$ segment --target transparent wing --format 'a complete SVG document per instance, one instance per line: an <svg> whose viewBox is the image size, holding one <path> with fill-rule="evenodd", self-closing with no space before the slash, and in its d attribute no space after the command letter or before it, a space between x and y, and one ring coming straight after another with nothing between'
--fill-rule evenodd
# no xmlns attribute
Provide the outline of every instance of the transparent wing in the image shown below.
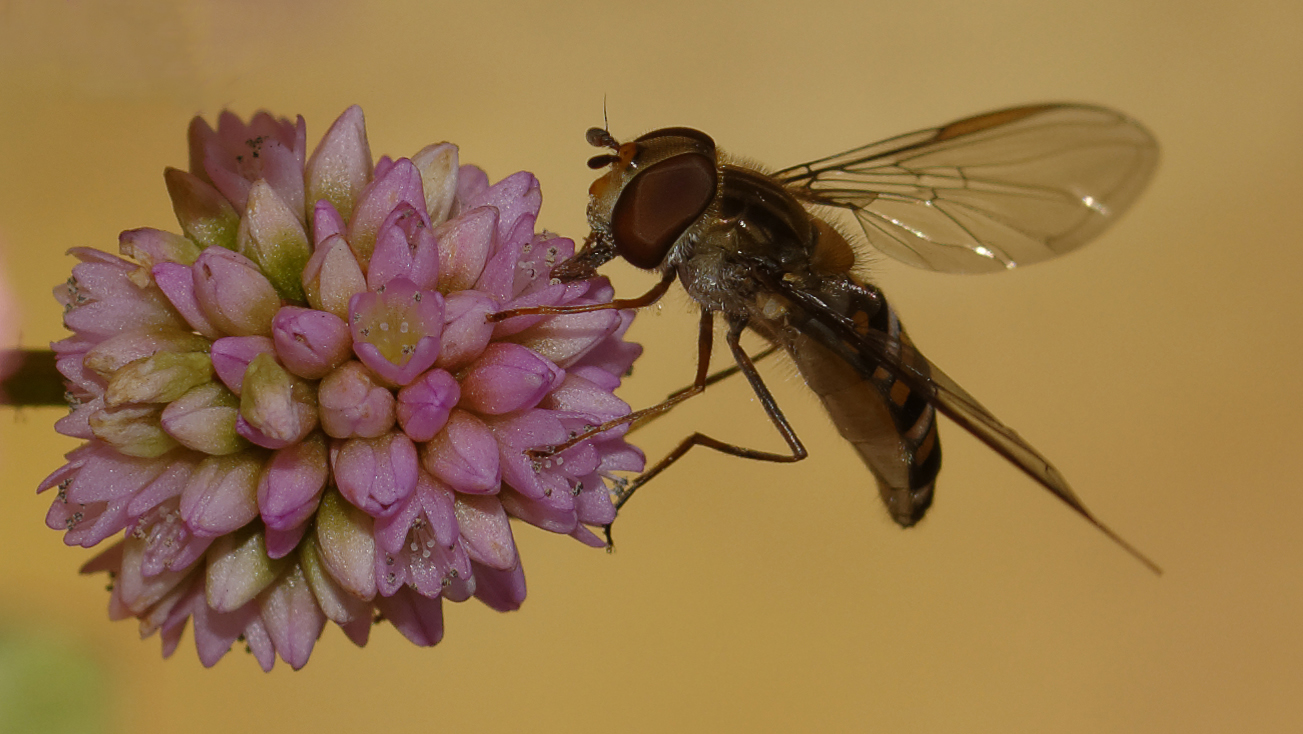
<svg viewBox="0 0 1303 734"><path fill-rule="evenodd" d="M874 248L916 267L952 273L996 272L1056 257L1080 247L1121 216L1144 189L1158 161L1157 141L1140 124L1117 112L1099 107L1048 103L997 111L861 147L844 153L779 171L776 175L793 194L804 201L852 210Z"/></svg>
<svg viewBox="0 0 1303 734"><path fill-rule="evenodd" d="M1162 573L1158 566L1094 516L1072 490L1066 479L1048 459L1002 422L952 379L928 360L909 342L877 330L860 328L854 321L831 306L820 296L793 286L762 267L755 270L760 280L805 308L811 321L801 330L847 360L865 377L880 367L932 404L938 412L948 417L1036 481L1124 549L1155 572Z"/></svg>

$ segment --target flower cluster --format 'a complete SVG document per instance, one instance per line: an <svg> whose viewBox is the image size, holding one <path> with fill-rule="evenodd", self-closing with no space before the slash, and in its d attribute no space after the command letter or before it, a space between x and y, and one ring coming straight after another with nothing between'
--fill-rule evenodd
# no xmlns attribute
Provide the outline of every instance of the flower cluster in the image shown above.
<svg viewBox="0 0 1303 734"><path fill-rule="evenodd" d="M73 411L56 425L60 433L86 440L39 488L57 490L46 524L65 533L65 543L87 547L124 536L83 569L113 573L110 616L139 619L143 637L159 632L168 656L191 618L200 660L211 666L240 638L267 670L278 655L295 669L305 664L328 619L361 646L377 618L386 619L414 644L434 645L442 638L442 602L477 597L494 610L515 610L525 598L524 577L509 518L602 546L590 529L615 517L607 482L612 472L641 470L644 457L613 428L541 461L526 452L560 444L630 410L612 392L641 350L623 339L633 313L610 310L489 321L488 314L508 308L606 303L613 293L604 278L564 284L550 277L551 267L574 254L572 241L534 230L542 198L536 178L522 171L491 185L482 169L459 163L457 147L447 143L428 146L409 158L372 160L360 108L346 110L309 155L304 125L259 113L248 124L226 112L214 130L198 117L190 126L190 171L170 169L164 175L183 235L148 228L123 232L118 256L85 247L70 251L80 262L56 293L72 336L53 344Z"/></svg>

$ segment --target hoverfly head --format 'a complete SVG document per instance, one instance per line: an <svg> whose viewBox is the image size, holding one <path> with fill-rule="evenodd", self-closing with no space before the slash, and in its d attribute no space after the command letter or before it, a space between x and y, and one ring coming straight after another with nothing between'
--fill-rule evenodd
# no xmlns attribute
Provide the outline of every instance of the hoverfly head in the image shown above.
<svg viewBox="0 0 1303 734"><path fill-rule="evenodd" d="M605 228L610 234L617 254L638 268L653 269L663 264L672 246L702 215L714 200L718 187L718 167L714 142L708 135L692 128L674 127L653 131L629 143L619 144L604 129L589 130L589 142L614 149L615 153L595 157L589 161L590 168L611 165L611 170L591 185L590 219L596 228Z"/></svg>

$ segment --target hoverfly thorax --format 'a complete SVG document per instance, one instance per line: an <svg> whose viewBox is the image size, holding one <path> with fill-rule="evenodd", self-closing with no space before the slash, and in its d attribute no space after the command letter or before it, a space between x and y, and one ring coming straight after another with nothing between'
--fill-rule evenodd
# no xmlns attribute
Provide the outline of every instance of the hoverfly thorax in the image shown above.
<svg viewBox="0 0 1303 734"><path fill-rule="evenodd" d="M610 170L591 184L588 217L600 243L590 243L608 249L607 257L618 255L640 269L656 269L664 264L672 248L715 201L718 188L718 166L714 142L710 137L694 129L678 127L654 131L625 144L619 144L602 129L590 131L589 140L598 146L610 148L615 152L590 158L589 167L610 166Z"/></svg>

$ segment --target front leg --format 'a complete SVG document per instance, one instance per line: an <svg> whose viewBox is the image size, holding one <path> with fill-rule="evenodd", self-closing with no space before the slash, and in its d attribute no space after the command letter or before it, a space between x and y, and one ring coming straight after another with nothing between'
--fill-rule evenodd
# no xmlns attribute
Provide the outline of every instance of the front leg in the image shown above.
<svg viewBox="0 0 1303 734"><path fill-rule="evenodd" d="M653 288L641 296L631 299L618 299L603 303L565 306L542 306L513 309L488 314L486 318L490 322L498 322L518 316L535 315L562 315L612 309L638 309L655 303L664 295L675 280L676 272L673 268L669 268Z"/></svg>

